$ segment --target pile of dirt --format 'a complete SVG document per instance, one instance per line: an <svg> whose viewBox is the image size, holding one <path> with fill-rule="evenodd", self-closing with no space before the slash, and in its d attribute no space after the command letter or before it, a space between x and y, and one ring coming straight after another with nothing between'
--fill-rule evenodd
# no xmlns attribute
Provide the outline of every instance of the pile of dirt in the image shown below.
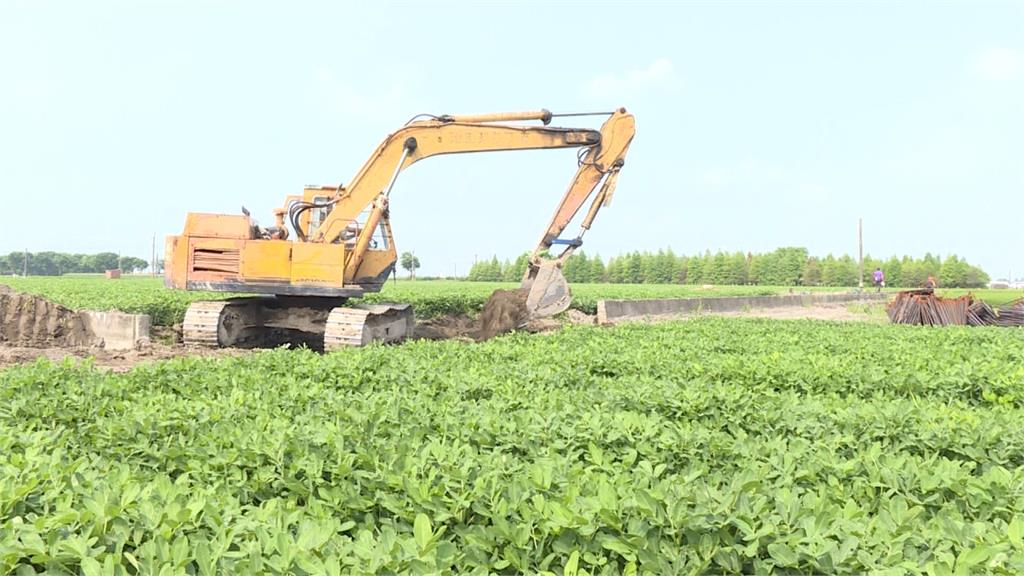
<svg viewBox="0 0 1024 576"><path fill-rule="evenodd" d="M530 318L526 304L528 291L523 289L495 291L485 304L477 320L465 315L450 315L417 322L414 337L419 339L442 340L456 339L482 341L516 330L531 332L546 332L560 329L565 322L552 318ZM596 323L596 317L574 310L569 310L566 317L568 323L582 325L591 325Z"/></svg>
<svg viewBox="0 0 1024 576"><path fill-rule="evenodd" d="M516 289L514 290L497 290L493 293L485 304L480 315L480 328L476 339L482 341L526 326L530 319L526 303L529 291L525 289Z"/></svg>
<svg viewBox="0 0 1024 576"><path fill-rule="evenodd" d="M15 292L7 289L0 291L0 343L16 346L32 347L81 346L88 343L88 334L83 320L78 313L38 296Z"/></svg>
<svg viewBox="0 0 1024 576"><path fill-rule="evenodd" d="M571 309L566 312L566 315L570 323L576 325L593 325L597 324L597 317L575 309Z"/></svg>

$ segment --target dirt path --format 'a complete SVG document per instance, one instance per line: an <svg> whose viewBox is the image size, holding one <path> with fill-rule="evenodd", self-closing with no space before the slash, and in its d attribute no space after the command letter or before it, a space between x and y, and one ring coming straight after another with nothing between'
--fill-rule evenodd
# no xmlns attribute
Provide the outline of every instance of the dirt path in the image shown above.
<svg viewBox="0 0 1024 576"><path fill-rule="evenodd" d="M755 309L744 311L717 313L713 315L728 317L740 317L763 318L789 320L798 319L810 319L836 321L867 322L882 322L888 320L881 308L877 308L878 312L873 312L878 304L848 303L840 304L822 304L810 306L798 306L760 309Z"/></svg>

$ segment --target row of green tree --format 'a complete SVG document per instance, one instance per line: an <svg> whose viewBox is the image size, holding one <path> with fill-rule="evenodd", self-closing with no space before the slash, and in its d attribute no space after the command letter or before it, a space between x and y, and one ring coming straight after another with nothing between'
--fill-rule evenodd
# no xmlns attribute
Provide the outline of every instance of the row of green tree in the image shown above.
<svg viewBox="0 0 1024 576"><path fill-rule="evenodd" d="M137 257L123 256L110 252L104 252L96 254L72 254L53 252L28 253L24 252L13 252L7 255L0 255L0 275L22 274L26 272L30 275L55 276L70 273L101 273L107 270L119 268L126 273L144 269L149 265L147 261Z"/></svg>
<svg viewBox="0 0 1024 576"><path fill-rule="evenodd" d="M599 255L589 256L582 252L573 255L566 262L563 272L569 282L649 283L654 284L678 283L685 284L802 286L857 286L860 279L858 263L850 255L817 257L809 255L807 249L800 247L786 247L767 253L721 252L690 256L674 254L671 249L655 252L635 252L611 258L606 265ZM924 285L929 276L934 277L941 287L977 288L986 286L990 277L979 268L954 255L944 258L927 252L923 258L893 257L883 260L866 256L864 262L864 283L872 285L872 273L877 267L882 270L887 286L904 287L918 287ZM474 263L467 279L474 281L519 281L525 272L529 255L523 254L514 261L499 261L496 257Z"/></svg>

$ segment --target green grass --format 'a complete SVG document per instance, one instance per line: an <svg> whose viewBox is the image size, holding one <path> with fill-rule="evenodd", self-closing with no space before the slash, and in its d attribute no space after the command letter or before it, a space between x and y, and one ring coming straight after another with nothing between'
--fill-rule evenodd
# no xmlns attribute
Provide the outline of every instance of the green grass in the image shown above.
<svg viewBox="0 0 1024 576"><path fill-rule="evenodd" d="M480 344L421 342L317 354L302 350L275 350L216 360L192 358L144 365L124 374L46 362L0 371L0 573L168 574L576 574L962 574L1024 572L1024 340L1010 330L701 318L693 321L609 328L575 327L544 336L511 335Z"/></svg>
<svg viewBox="0 0 1024 576"><path fill-rule="evenodd" d="M941 296L946 297L958 297L969 293L973 294L976 298L983 300L991 306L998 307L1008 303L1014 300L1024 298L1024 289L954 289L940 289L936 292Z"/></svg>
<svg viewBox="0 0 1024 576"><path fill-rule="evenodd" d="M885 303L879 302L852 302L845 305L849 312L856 314L862 314L865 319L876 322L890 322L887 315Z"/></svg>

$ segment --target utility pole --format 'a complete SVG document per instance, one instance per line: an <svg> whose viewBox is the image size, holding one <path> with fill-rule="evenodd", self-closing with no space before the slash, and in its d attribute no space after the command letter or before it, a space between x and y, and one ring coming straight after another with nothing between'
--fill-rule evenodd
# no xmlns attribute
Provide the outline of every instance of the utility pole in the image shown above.
<svg viewBox="0 0 1024 576"><path fill-rule="evenodd" d="M27 267L29 255L27 248L24 250L23 267L23 277L27 277Z"/></svg>
<svg viewBox="0 0 1024 576"><path fill-rule="evenodd" d="M156 273L155 264L156 264L155 253L155 233L152 238L151 257L150 265L151 269L151 276L155 277Z"/></svg>
<svg viewBox="0 0 1024 576"><path fill-rule="evenodd" d="M863 256L863 239L862 218L859 218L858 223L859 251L859 280L858 287L863 289L864 283Z"/></svg>

